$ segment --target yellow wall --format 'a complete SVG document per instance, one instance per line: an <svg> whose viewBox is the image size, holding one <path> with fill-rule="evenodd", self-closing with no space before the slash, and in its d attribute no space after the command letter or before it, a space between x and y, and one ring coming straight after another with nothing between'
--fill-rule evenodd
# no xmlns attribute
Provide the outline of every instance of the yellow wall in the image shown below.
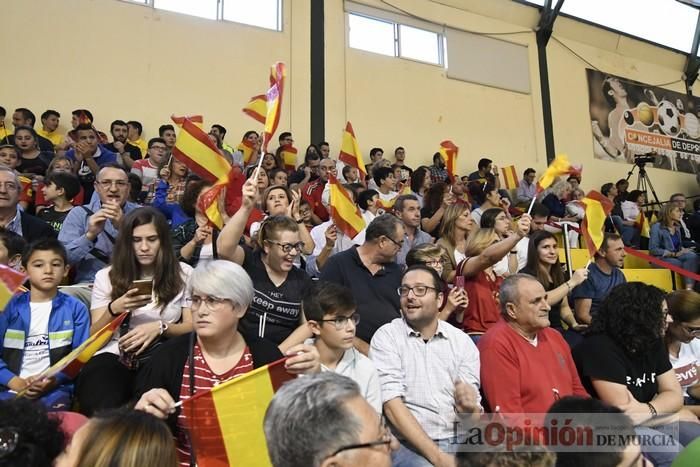
<svg viewBox="0 0 700 467"><path fill-rule="evenodd" d="M4 67L0 103L10 111L19 106L30 107L38 115L48 107L62 112L64 129L72 109L85 106L94 111L97 126L106 131L114 118L142 120L149 138L171 114L202 113L208 123L220 122L229 129L228 142L234 144L245 130L260 127L239 111L249 97L264 91L269 65L279 59L289 65L289 80L280 130L293 130L301 156L310 132L309 0L285 0L282 33L226 22L215 22L113 0L23 0L4 5L2 33ZM406 146L409 166L428 163L440 140L450 138L461 147L459 171L465 173L473 171L479 157L490 156L499 165L515 164L519 171L530 165L541 171L546 165L536 49L534 32L498 37L529 47L531 94L527 95L449 79L440 67L348 49L346 19L343 0L326 0L326 121L326 137L336 153L345 121L351 119L366 158L371 147L382 146L389 154L396 145ZM584 166L584 188L597 188L604 182L624 177L630 166L593 159L585 71L586 65L554 41L548 46L556 148ZM682 55L560 17L555 28L555 36L604 71L652 84L678 80L685 60ZM391 11L390 3L426 21L460 29L494 32L531 30L537 23L537 10L506 0L390 0L359 0L365 5ZM693 176L649 168L650 175L661 198L676 190L699 193ZM683 91L679 83L668 88Z"/></svg>
<svg viewBox="0 0 700 467"><path fill-rule="evenodd" d="M146 138L157 135L158 126L169 121L170 114L204 114L206 124L221 123L230 131L226 139L234 145L245 130L262 128L239 110L251 97L266 91L270 65L279 59L287 64L289 73L285 105L279 129L289 129L299 134L309 134L308 114L309 110L309 3L303 1L285 2L283 32L276 32L229 22L217 22L114 0L23 0L8 2L2 9L3 72L0 104L8 110L7 125L13 109L20 106L31 108L38 117L47 108L57 109L62 115L62 129L70 128L70 111L84 106L93 112L97 127L107 132L113 119L138 120L144 124ZM298 45L292 48L292 37Z"/></svg>

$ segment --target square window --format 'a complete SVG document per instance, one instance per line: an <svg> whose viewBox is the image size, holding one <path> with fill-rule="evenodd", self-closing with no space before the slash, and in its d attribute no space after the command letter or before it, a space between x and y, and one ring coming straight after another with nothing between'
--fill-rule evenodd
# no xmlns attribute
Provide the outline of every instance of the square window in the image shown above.
<svg viewBox="0 0 700 467"><path fill-rule="evenodd" d="M223 9L223 19L226 20L278 31L282 31L282 11L281 0L224 0Z"/></svg>
<svg viewBox="0 0 700 467"><path fill-rule="evenodd" d="M440 35L434 32L403 25L399 25L399 43L400 57L407 58L434 64L441 65Z"/></svg>
<svg viewBox="0 0 700 467"><path fill-rule="evenodd" d="M396 56L395 37L395 24L388 22L369 18L353 14L349 14L349 47L389 56Z"/></svg>

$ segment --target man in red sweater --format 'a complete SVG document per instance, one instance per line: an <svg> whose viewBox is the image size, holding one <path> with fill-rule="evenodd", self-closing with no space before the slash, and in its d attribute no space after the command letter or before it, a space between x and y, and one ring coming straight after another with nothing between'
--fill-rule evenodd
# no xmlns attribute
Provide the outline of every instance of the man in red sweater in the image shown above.
<svg viewBox="0 0 700 467"><path fill-rule="evenodd" d="M546 413L552 404L561 397L572 395L589 397L581 383L568 345L559 332L549 327L547 295L543 287L534 277L524 274L515 274L506 278L500 289L501 320L485 333L479 342L482 388L491 411L505 414L528 413Z"/></svg>

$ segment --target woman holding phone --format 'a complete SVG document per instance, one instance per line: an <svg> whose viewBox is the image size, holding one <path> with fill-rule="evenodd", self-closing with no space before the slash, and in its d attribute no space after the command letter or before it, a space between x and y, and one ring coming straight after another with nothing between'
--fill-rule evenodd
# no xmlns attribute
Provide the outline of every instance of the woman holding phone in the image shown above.
<svg viewBox="0 0 700 467"><path fill-rule="evenodd" d="M92 293L91 313L93 333L124 313L130 312L112 338L82 369L76 385L76 395L82 412L89 416L98 410L118 407L131 399L134 378L143 364L164 339L190 332L192 327L189 297L185 290L192 268L184 263L179 263L175 255L167 222L160 212L152 208L140 208L131 212L121 220L119 234L116 239L112 259L112 265L100 270L96 275Z"/></svg>

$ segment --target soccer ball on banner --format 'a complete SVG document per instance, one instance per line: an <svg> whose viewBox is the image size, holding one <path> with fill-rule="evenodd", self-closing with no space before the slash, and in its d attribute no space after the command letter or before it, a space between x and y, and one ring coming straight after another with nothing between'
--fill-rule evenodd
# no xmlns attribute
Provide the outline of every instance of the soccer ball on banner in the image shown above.
<svg viewBox="0 0 700 467"><path fill-rule="evenodd" d="M674 104L666 100L662 100L659 104L657 109L659 125L663 133L669 136L677 136L680 130L680 118L679 112Z"/></svg>

